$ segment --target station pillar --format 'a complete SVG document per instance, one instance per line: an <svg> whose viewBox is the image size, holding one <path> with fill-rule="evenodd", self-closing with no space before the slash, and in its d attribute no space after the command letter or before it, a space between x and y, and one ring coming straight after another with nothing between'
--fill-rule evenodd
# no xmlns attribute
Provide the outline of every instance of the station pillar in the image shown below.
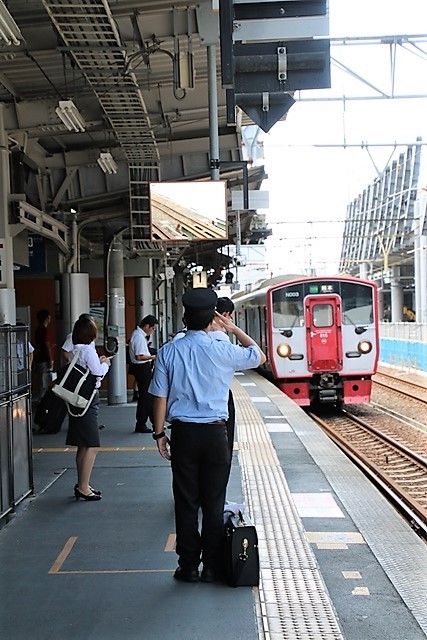
<svg viewBox="0 0 427 640"><path fill-rule="evenodd" d="M0 325L7 324L16 325L16 302L14 285L13 266L13 240L10 232L9 221L9 203L10 181L8 139L4 125L4 105L0 103Z"/></svg>
<svg viewBox="0 0 427 640"><path fill-rule="evenodd" d="M416 317L419 323L427 324L427 236L423 235L420 240L419 263L420 261L419 270L420 274L418 291L416 291L416 295L419 299L419 312Z"/></svg>
<svg viewBox="0 0 427 640"><path fill-rule="evenodd" d="M172 330L174 334L178 331L182 329L183 325L182 319L184 310L182 303L182 298L184 291L184 278L183 269L175 267L174 288L174 296L172 316Z"/></svg>
<svg viewBox="0 0 427 640"><path fill-rule="evenodd" d="M359 277L364 280L367 280L368 278L368 274L369 270L368 267L368 263L364 262L359 265Z"/></svg>
<svg viewBox="0 0 427 640"><path fill-rule="evenodd" d="M58 327L59 331L58 335L59 341L62 344L65 338L72 330L75 322L82 313L90 313L89 276L87 273L66 273L60 275L59 282L59 289L56 293L57 298L56 304L60 309L58 321Z"/></svg>
<svg viewBox="0 0 427 640"><path fill-rule="evenodd" d="M104 328L106 335L116 338L118 343L118 350L112 361L108 377L108 405L127 404L127 390L126 386L127 378L126 374L125 321L124 269L122 244L115 238L108 246L108 257L106 261L107 276L106 280L108 284L106 306L106 322Z"/></svg>
<svg viewBox="0 0 427 640"><path fill-rule="evenodd" d="M414 252L414 264L415 286L415 305L416 319L417 323L427 324L427 236L422 234L422 228L423 222L427 213L427 197L423 196L418 198L415 204Z"/></svg>
<svg viewBox="0 0 427 640"><path fill-rule="evenodd" d="M378 291L378 319L381 323L384 319L384 292L381 288Z"/></svg>
<svg viewBox="0 0 427 640"><path fill-rule="evenodd" d="M393 266L390 284L391 288L391 322L403 322L403 288L400 279L400 273L398 268L394 267Z"/></svg>
<svg viewBox="0 0 427 640"><path fill-rule="evenodd" d="M147 277L139 277L135 278L135 308L136 324L138 325L140 322L146 315L153 314L153 303L152 280L151 276Z"/></svg>

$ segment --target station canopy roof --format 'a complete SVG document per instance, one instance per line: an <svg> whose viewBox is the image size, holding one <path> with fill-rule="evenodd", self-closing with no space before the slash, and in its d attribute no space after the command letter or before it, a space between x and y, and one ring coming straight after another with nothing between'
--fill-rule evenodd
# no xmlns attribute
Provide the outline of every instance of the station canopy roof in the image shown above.
<svg viewBox="0 0 427 640"><path fill-rule="evenodd" d="M147 234L147 186L150 181L210 180L210 133L208 83L208 55L216 57L220 178L228 181L228 189L243 187L241 126L251 122L240 112L235 126L227 125L225 91L221 88L218 20L209 1L119 0L14 0L6 4L20 32L19 42L8 45L0 40L0 100L12 158L11 183L17 221L31 230L35 218L42 235L45 225L41 218L49 216L70 227L73 219L80 225L81 257L102 255L104 242L120 232L129 255L163 256L166 251L173 257L187 254L188 262L197 255L207 268L217 261L219 242L172 244L153 242ZM264 239L259 230L252 238L253 221L257 211L244 211L240 217L242 242L259 242ZM258 189L266 176L262 167L249 168L249 189ZM97 163L101 153L110 154L118 172L104 172ZM231 198L229 192L229 240L221 244L233 243L236 235L236 217L231 211ZM61 115L77 111L76 130L70 130ZM72 245L67 236L60 246Z"/></svg>

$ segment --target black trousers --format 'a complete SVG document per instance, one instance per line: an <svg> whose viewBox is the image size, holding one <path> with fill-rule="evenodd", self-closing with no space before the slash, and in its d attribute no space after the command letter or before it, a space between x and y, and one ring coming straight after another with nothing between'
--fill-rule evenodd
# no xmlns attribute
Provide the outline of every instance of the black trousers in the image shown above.
<svg viewBox="0 0 427 640"><path fill-rule="evenodd" d="M139 428L147 426L146 424L148 417L153 423L152 414L152 396L147 392L151 381L152 374L151 363L147 363L145 364L135 365L132 371L134 371L134 375L138 385L138 394L139 394L136 412L136 427Z"/></svg>
<svg viewBox="0 0 427 640"><path fill-rule="evenodd" d="M229 452L229 470L228 472L230 476L231 471L232 459L234 447L235 423L235 408L233 395L230 389L228 400L228 419L226 422L227 436ZM228 478L227 481L228 484Z"/></svg>
<svg viewBox="0 0 427 640"><path fill-rule="evenodd" d="M230 452L230 456L232 456L234 446L235 424L235 408L233 396L230 389L228 400L228 410L227 431L227 435Z"/></svg>
<svg viewBox="0 0 427 640"><path fill-rule="evenodd" d="M172 423L171 436L171 463L173 475L173 488L175 503L176 541L176 551L179 557L179 565L185 569L196 569L200 562L215 571L220 571L222 563L224 530L223 523L224 504L229 471L230 454L225 424L207 424L178 422ZM201 532L199 532L199 508L202 512Z"/></svg>

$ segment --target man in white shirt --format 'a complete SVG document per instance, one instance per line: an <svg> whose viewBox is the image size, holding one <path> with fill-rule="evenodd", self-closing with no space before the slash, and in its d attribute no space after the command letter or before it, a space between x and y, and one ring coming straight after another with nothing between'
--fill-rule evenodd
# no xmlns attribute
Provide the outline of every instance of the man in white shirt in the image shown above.
<svg viewBox="0 0 427 640"><path fill-rule="evenodd" d="M72 357L72 352L74 345L72 339L72 331L66 337L64 342L61 348L61 352L65 362L68 364ZM93 315L86 313L84 313L79 316L79 320L88 318L93 320ZM91 344L95 350L97 348L94 341Z"/></svg>
<svg viewBox="0 0 427 640"><path fill-rule="evenodd" d="M139 396L137 405L135 433L151 433L152 429L146 425L148 417L152 421L152 399L148 391L151 380L151 376L152 364L156 356L150 353L147 339L151 336L157 327L158 321L153 315L147 315L141 321L139 325L132 333L129 343L129 355L130 361L129 374L134 375L137 383Z"/></svg>

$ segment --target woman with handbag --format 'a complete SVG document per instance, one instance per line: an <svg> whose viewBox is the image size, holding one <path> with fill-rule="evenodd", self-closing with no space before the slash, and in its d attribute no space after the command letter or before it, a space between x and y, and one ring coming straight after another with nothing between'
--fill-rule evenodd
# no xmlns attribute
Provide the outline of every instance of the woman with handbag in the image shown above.
<svg viewBox="0 0 427 640"><path fill-rule="evenodd" d="M101 499L101 492L92 488L90 484L90 477L100 443L98 419L99 393L97 390L88 409L81 417L69 416L69 424L66 442L67 446L77 446L76 460L77 474L77 483L74 487L74 494L77 500L81 498L87 501L96 501ZM77 364L88 369L92 375L96 376L96 389L100 387L101 381L108 371L111 363L111 358L104 356L98 356L91 343L97 338L97 326L90 316L78 318L74 325L72 335L73 346L72 355L79 351Z"/></svg>

